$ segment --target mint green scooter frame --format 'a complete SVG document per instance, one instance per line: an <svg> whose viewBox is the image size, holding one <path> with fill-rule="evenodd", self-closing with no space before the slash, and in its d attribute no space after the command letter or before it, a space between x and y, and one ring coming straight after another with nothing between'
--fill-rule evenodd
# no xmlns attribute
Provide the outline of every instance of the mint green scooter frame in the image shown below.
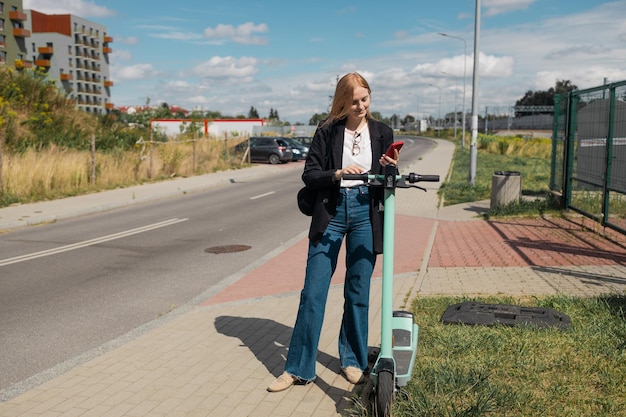
<svg viewBox="0 0 626 417"><path fill-rule="evenodd" d="M375 413L379 416L390 416L392 398L397 388L405 386L411 378L417 350L419 327L414 322L413 313L406 311L393 311L393 302L394 256L395 206L395 189L413 187L426 191L426 189L411 184L421 181L439 182L439 175L422 175L412 174L404 176L398 174L396 165L386 165L384 176L363 174L351 175L345 175L344 179L355 179L368 180L370 186L384 187L384 224L383 247L381 324L381 340L380 351L373 367L371 374L373 382L376 406Z"/></svg>
<svg viewBox="0 0 626 417"><path fill-rule="evenodd" d="M395 190L402 177L397 175L397 169L395 165L387 165L383 184L385 196L384 201L385 216L384 221L382 283L381 328L381 339L380 352L373 368L372 374L375 390L378 385L380 372L390 372L394 377L395 385L399 387L405 386L410 380L417 350L419 327L414 323L413 314L409 312L393 310L393 294L394 262L395 244L394 240L395 224Z"/></svg>

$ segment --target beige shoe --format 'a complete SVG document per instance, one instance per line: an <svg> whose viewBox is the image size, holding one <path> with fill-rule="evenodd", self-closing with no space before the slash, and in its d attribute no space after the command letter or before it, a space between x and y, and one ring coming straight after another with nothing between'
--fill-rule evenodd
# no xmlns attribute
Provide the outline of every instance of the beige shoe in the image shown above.
<svg viewBox="0 0 626 417"><path fill-rule="evenodd" d="M344 373L347 380L351 383L357 385L355 384L360 384L364 382L365 378L364 377L363 371L355 367L351 366L344 368L342 368L343 373Z"/></svg>
<svg viewBox="0 0 626 417"><path fill-rule="evenodd" d="M282 372L284 373L278 377L278 378L267 387L267 391L272 392L278 392L283 391L295 384L296 380L293 376L286 372Z"/></svg>

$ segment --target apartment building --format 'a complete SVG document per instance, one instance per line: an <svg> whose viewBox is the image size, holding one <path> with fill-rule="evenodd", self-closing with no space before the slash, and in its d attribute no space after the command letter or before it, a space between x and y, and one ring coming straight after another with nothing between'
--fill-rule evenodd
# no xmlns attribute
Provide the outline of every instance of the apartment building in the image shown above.
<svg viewBox="0 0 626 417"><path fill-rule="evenodd" d="M33 62L28 60L27 45L27 40L31 33L25 28L25 24L27 17L22 8L22 0L0 0L0 66L8 66L18 68L29 68L33 66Z"/></svg>
<svg viewBox="0 0 626 417"><path fill-rule="evenodd" d="M59 86L68 93L69 97L75 99L78 107L88 113L103 114L115 106L111 101L111 88L113 84L109 77L109 55L112 51L110 44L114 39L107 34L107 27L70 14L56 15L49 15L33 10L26 10L27 19L24 26L30 31L30 37L25 40L29 56L35 66L42 68L47 72L49 79L57 80Z"/></svg>
<svg viewBox="0 0 626 417"><path fill-rule="evenodd" d="M56 15L49 15L33 10L22 10L22 0L0 0L0 66L6 66L18 69L40 67L47 73L48 78L57 82L59 88L66 92L70 98L76 100L77 106L84 111L97 114L104 114L115 106L111 101L111 89L114 85L109 76L109 55L112 51L110 45L114 39L107 34L106 27L82 18L70 14Z"/></svg>

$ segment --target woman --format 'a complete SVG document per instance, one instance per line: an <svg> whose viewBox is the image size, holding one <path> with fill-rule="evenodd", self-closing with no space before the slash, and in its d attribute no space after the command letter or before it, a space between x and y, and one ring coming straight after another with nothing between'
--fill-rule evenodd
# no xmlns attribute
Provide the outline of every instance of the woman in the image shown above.
<svg viewBox="0 0 626 417"><path fill-rule="evenodd" d="M343 175L369 172L379 175L386 164L397 163L397 151L394 160L383 154L393 140L393 131L386 125L371 118L369 109L371 90L366 80L356 72L342 76L337 85L329 117L318 128L314 136L301 178L307 186L319 191L313 211L309 233L309 245L304 288L301 293L299 309L290 344L284 373L267 388L270 392L282 391L295 384L305 384L314 380L318 346L331 278L337 264L337 260L342 241L346 237L346 271L344 289L344 310L338 343L341 368L348 381L354 384L361 383L368 364L368 317L370 282L377 254L382 253L383 190L370 188L362 181L342 180Z"/></svg>

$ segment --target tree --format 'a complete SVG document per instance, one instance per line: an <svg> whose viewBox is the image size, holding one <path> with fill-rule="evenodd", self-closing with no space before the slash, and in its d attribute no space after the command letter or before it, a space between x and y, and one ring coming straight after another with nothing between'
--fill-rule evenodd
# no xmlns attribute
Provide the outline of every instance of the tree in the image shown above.
<svg viewBox="0 0 626 417"><path fill-rule="evenodd" d="M221 113L222 112L209 110L205 113L205 117L209 119L215 120L216 119L222 119L223 117Z"/></svg>
<svg viewBox="0 0 626 417"><path fill-rule="evenodd" d="M278 111L271 108L269 114L268 119L272 120L276 120L276 121L280 120L280 118L278 114Z"/></svg>
<svg viewBox="0 0 626 417"><path fill-rule="evenodd" d="M251 119L258 119L259 117L258 111L252 106L251 107L248 113L248 118Z"/></svg>
<svg viewBox="0 0 626 417"><path fill-rule="evenodd" d="M313 115L309 121L309 125L317 125L328 117L328 113L323 113L319 114L317 113Z"/></svg>
<svg viewBox="0 0 626 417"><path fill-rule="evenodd" d="M384 121L384 119L381 113L377 111L372 111L371 114L372 118L373 118L380 121Z"/></svg>
<svg viewBox="0 0 626 417"><path fill-rule="evenodd" d="M536 91L528 90L524 96L515 103L515 106L554 106L554 98L555 94L564 94L578 89L578 87L569 80L557 80L555 86L546 91ZM539 111L535 113L543 113L550 114L552 111ZM522 115L522 113L516 113L516 117Z"/></svg>
<svg viewBox="0 0 626 417"><path fill-rule="evenodd" d="M165 102L163 102L157 109L155 113L155 118L160 119L169 119L173 118L173 113L171 110L169 105Z"/></svg>

